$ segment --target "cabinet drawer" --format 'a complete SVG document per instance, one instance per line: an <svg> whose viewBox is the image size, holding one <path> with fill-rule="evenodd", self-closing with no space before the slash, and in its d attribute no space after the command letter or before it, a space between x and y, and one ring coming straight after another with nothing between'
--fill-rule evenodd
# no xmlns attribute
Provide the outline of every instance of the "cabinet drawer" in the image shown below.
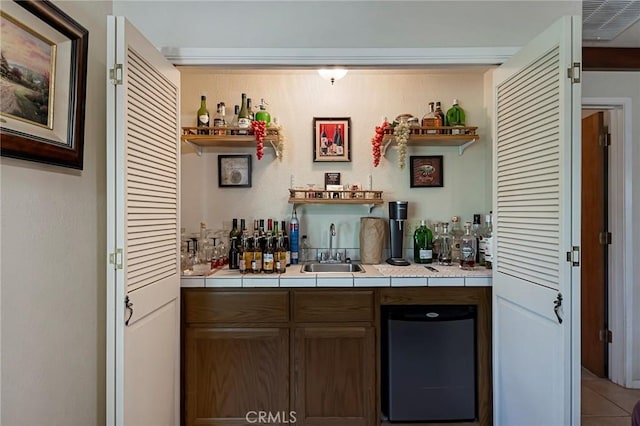
<svg viewBox="0 0 640 426"><path fill-rule="evenodd" d="M293 311L294 321L299 322L326 322L349 321L374 321L374 292L370 290L360 291L341 290L323 291L314 290L302 291L294 291L294 307Z"/></svg>
<svg viewBox="0 0 640 426"><path fill-rule="evenodd" d="M185 322L190 323L228 323L287 322L289 318L289 296L288 291L201 291L189 291L183 293L185 314Z"/></svg>

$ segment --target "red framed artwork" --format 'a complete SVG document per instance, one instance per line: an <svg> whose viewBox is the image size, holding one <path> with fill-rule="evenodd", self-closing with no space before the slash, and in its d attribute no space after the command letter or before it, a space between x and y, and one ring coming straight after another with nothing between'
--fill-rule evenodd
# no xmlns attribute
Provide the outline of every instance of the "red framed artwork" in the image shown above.
<svg viewBox="0 0 640 426"><path fill-rule="evenodd" d="M321 118L315 117L313 126L314 128L314 162L351 162L350 124L350 118Z"/></svg>

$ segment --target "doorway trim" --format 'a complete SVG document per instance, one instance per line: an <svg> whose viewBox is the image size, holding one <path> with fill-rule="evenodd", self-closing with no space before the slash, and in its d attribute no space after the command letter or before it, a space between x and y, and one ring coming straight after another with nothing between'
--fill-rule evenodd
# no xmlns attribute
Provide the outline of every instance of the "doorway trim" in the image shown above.
<svg viewBox="0 0 640 426"><path fill-rule="evenodd" d="M632 322L630 318L632 311L632 302L633 278L632 271L634 255L631 235L632 225L632 109L632 98L582 98L582 109L592 110L596 109L608 111L611 137L612 142L609 154L609 229L612 233L609 261L609 322L613 337L609 352L610 361L608 374L611 381L626 387L640 387L640 381L634 381L632 376L633 338ZM617 286L612 283L623 283Z"/></svg>

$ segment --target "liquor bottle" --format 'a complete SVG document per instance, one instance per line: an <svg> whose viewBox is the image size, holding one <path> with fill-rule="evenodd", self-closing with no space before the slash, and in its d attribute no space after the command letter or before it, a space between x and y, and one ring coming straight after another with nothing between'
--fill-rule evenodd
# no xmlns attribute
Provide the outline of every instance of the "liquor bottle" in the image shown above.
<svg viewBox="0 0 640 426"><path fill-rule="evenodd" d="M253 255L253 239L249 236L248 231L245 230L243 233L243 255L245 267L244 268L244 274L254 272L252 271Z"/></svg>
<svg viewBox="0 0 640 426"><path fill-rule="evenodd" d="M458 100L453 98L453 104L451 108L447 111L446 116L447 125L454 127L461 127L465 126L465 114L463 109L458 105ZM458 134L462 134L465 132L461 129L451 129L451 134L454 135Z"/></svg>
<svg viewBox="0 0 640 426"><path fill-rule="evenodd" d="M262 250L260 247L259 233L255 232L253 239L253 248L252 252L253 254L251 262L251 272L255 274L259 274L262 270Z"/></svg>
<svg viewBox="0 0 640 426"><path fill-rule="evenodd" d="M480 246L480 240L482 231L481 230L481 214L473 214L473 221L472 225L471 230L472 235L476 238L476 248L477 246L475 262L476 260L476 265L480 265L484 263L484 255L479 248ZM481 261L482 258L482 263Z"/></svg>
<svg viewBox="0 0 640 426"><path fill-rule="evenodd" d="M451 265L452 261L452 237L449 231L449 223L441 223L442 229L439 240L440 240L439 251L438 263L441 265Z"/></svg>
<svg viewBox="0 0 640 426"><path fill-rule="evenodd" d="M437 100L435 107L435 113L438 125L439 126L445 126L445 115L441 108L441 102ZM439 134L443 134L446 132L445 131L441 129L436 132Z"/></svg>
<svg viewBox="0 0 640 426"><path fill-rule="evenodd" d="M238 124L238 119L240 106L235 104L234 109L234 116L230 124L231 129L229 131L231 135L237 135L238 133L238 128L237 130Z"/></svg>
<svg viewBox="0 0 640 426"><path fill-rule="evenodd" d="M273 239L273 235L269 231L266 236L266 240L265 247L263 254L263 271L268 274L271 274L275 272L275 253Z"/></svg>
<svg viewBox="0 0 640 426"><path fill-rule="evenodd" d="M340 125L337 125L334 133L332 146L334 147L334 151L336 155L343 155L344 153L344 141L342 136L341 127Z"/></svg>
<svg viewBox="0 0 640 426"><path fill-rule="evenodd" d="M277 273L286 273L286 252L284 246L284 239L283 234L281 231L278 235L275 254L275 268Z"/></svg>
<svg viewBox="0 0 640 426"><path fill-rule="evenodd" d="M422 121L422 126L430 129L424 130L424 134L436 134L437 129L432 129L437 126L437 121L434 108L434 102L429 102L429 111L423 116Z"/></svg>
<svg viewBox="0 0 640 426"><path fill-rule="evenodd" d="M238 237L233 237L231 240L231 247L229 251L229 269L239 269L239 252L240 252L238 248Z"/></svg>
<svg viewBox="0 0 640 426"><path fill-rule="evenodd" d="M240 273L244 275L249 271L247 267L246 259L245 254L247 250L247 233L244 229L240 238L240 242L238 246L238 268Z"/></svg>
<svg viewBox="0 0 640 426"><path fill-rule="evenodd" d="M471 232L471 222L466 222L464 226L464 233L460 239L460 259L459 264L461 269L473 269L476 264L476 260L475 262L477 247L477 242L475 236Z"/></svg>
<svg viewBox="0 0 640 426"><path fill-rule="evenodd" d="M299 258L299 221L298 221L296 209L294 208L291 220L290 221L290 228L289 237L291 264L298 264Z"/></svg>
<svg viewBox="0 0 640 426"><path fill-rule="evenodd" d="M426 221L421 219L421 223L414 233L414 262L420 264L432 263L433 253L433 239L432 232L426 225Z"/></svg>
<svg viewBox="0 0 640 426"><path fill-rule="evenodd" d="M212 120L212 124L214 127L221 126L221 125L223 121L221 114L221 107L219 102L216 106L216 111L214 115ZM213 132L214 135L218 135L220 134L220 130L218 129L214 129Z"/></svg>
<svg viewBox="0 0 640 426"><path fill-rule="evenodd" d="M218 129L218 135L226 135L228 131L224 128L227 127L226 116L226 106L224 102L220 102L219 111L219 112L214 120L214 126L222 127L220 128L222 129Z"/></svg>
<svg viewBox="0 0 640 426"><path fill-rule="evenodd" d="M254 121L255 116L254 113L252 105L252 100L251 98L247 98L247 106L248 110L249 118L250 121Z"/></svg>
<svg viewBox="0 0 640 426"><path fill-rule="evenodd" d="M485 215L485 233L483 237L484 245L484 257L485 261L484 266L488 269L492 269L494 250L494 239L492 225L492 218L491 214Z"/></svg>
<svg viewBox="0 0 640 426"><path fill-rule="evenodd" d="M453 216L451 220L451 228L450 230L452 247L451 252L452 261L455 263L459 262L460 258L460 238L464 232L460 226L460 220L458 216Z"/></svg>
<svg viewBox="0 0 640 426"><path fill-rule="evenodd" d="M206 96L202 94L201 99L200 107L197 111L197 127L209 127L209 112L206 106ZM207 130L199 130L197 134L207 134Z"/></svg>
<svg viewBox="0 0 640 426"><path fill-rule="evenodd" d="M283 235L283 240L284 246L286 253L286 266L289 267L291 263L290 248L289 239L288 235L286 231L286 223L283 219L283 221L281 221L281 228Z"/></svg>
<svg viewBox="0 0 640 426"><path fill-rule="evenodd" d="M242 93L241 98L242 100L240 109L238 113L238 135L248 135L248 129L250 126L250 122L251 122L250 118L246 93Z"/></svg>
<svg viewBox="0 0 640 426"><path fill-rule="evenodd" d="M261 101L259 105L259 109L255 114L255 120L258 121L262 121L266 123L266 126L269 126L271 119L270 113L266 110L266 104L267 104L264 99L261 99Z"/></svg>
<svg viewBox="0 0 640 426"><path fill-rule="evenodd" d="M432 257L433 261L437 262L439 257L440 247L440 224L436 222L433 226L434 228L433 232L432 249Z"/></svg>

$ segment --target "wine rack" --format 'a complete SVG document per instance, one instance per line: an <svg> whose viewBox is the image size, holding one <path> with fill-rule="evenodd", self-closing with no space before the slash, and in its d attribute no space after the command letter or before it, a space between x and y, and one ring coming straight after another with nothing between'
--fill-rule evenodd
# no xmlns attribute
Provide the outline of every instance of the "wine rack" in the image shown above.
<svg viewBox="0 0 640 426"><path fill-rule="evenodd" d="M457 146L459 155L462 155L465 149L480 139L477 133L477 127L455 127L445 126L433 127L411 126L409 129L409 137L407 142L407 146ZM393 127L385 127L381 150L382 155L386 155L387 148L392 144L396 144L396 139L393 133ZM452 131L461 132L458 134L451 134Z"/></svg>
<svg viewBox="0 0 640 426"><path fill-rule="evenodd" d="M249 134L245 135L231 134L232 132L237 133L241 128L228 126L222 127L215 126L211 127L182 127L182 131L181 140L194 148L199 156L201 156L204 148L209 147L256 148L256 139L252 128L241 129ZM279 133L277 129L273 128L267 128L264 143L270 143L278 159L281 153L277 148L280 142Z"/></svg>

